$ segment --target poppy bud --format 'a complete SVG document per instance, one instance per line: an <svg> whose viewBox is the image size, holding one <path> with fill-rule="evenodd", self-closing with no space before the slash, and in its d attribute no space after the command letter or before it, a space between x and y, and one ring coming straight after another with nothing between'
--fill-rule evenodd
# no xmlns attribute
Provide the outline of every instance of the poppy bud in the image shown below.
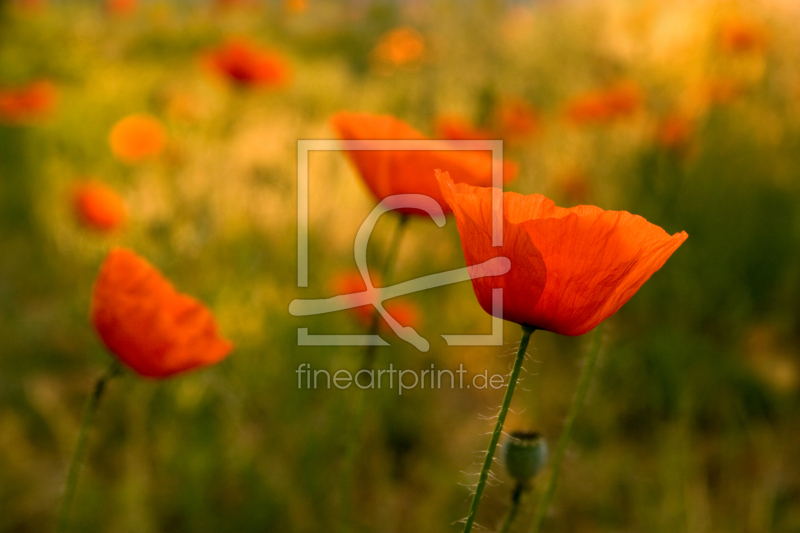
<svg viewBox="0 0 800 533"><path fill-rule="evenodd" d="M533 478L545 466L548 451L546 442L538 432L516 431L510 434L504 446L504 460L507 472L518 482L523 483Z"/></svg>

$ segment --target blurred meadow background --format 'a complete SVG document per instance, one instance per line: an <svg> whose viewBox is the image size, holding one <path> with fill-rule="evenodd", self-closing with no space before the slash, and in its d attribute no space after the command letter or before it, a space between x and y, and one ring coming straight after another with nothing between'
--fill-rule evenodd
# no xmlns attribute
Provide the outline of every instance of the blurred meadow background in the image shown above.
<svg viewBox="0 0 800 533"><path fill-rule="evenodd" d="M110 358L88 321L92 285L104 256L113 245L129 247L158 267L181 290L205 302L236 349L219 365L163 381L143 380L131 373L112 381L98 412L73 509L74 532L307 532L336 530L342 518L341 476L358 390L298 389L296 369L303 362L317 369L359 369L359 347L297 347L297 327L316 333L362 333L365 327L348 312L298 319L287 312L292 299L330 296L354 264L352 238L376 202L341 152L312 152L310 162L310 288L296 288L296 140L335 138L328 119L340 110L393 114L433 138L500 138L521 172L506 189L546 195L565 207L586 203L639 214L671 233L687 230L689 240L606 325L600 365L580 417L544 530L568 532L800 532L800 5L793 0L731 1L690 0L410 1L215 1L0 1L0 533L52 531L86 396ZM356 531L459 531L485 444L504 390L450 390L370 391L352 498ZM447 347L440 334L490 332L490 319L479 307L468 282L405 296L406 310L432 348L424 354L388 333L389 346L378 350L377 368L467 368L471 374L508 372L520 328L506 323L504 347ZM537 331L506 429L538 429L551 444L557 440L589 341ZM395 282L464 265L453 219L443 229L422 218L411 220L399 251ZM88 182L115 190L124 204L104 227L81 210L78 189ZM477 522L494 531L507 509L512 484L499 463L479 511ZM271 75L254 83L214 60L233 46L272 57ZM373 232L369 261L378 266L397 218L387 213ZM528 531L540 479L513 530ZM132 116L134 134L127 140L119 122Z"/></svg>

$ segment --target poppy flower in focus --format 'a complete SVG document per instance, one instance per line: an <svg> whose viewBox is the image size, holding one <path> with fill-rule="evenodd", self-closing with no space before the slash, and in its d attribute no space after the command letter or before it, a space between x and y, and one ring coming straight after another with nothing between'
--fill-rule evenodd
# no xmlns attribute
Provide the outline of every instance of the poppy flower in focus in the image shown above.
<svg viewBox="0 0 800 533"><path fill-rule="evenodd" d="M569 336L585 334L614 313L631 298L651 275L659 269L688 236L684 231L671 236L643 218L623 211L605 211L597 207L583 205L568 209L557 207L552 201L541 195L524 195L508 192L503 194L503 247L492 247L492 218L491 189L456 183L445 173L436 172L443 194L454 213L467 266L476 265L493 257L502 256L511 259L511 270L504 275L473 276L473 287L480 304L486 312L492 314L492 288L503 288L502 319Z"/></svg>
<svg viewBox="0 0 800 533"><path fill-rule="evenodd" d="M282 56L270 50L265 49L247 39L238 38L227 41L217 48L206 53L202 58L203 63L213 72L240 87L253 88L277 88L285 86L290 78L290 68Z"/></svg>
<svg viewBox="0 0 800 533"><path fill-rule="evenodd" d="M125 16L133 14L136 10L138 6L138 0L106 0L105 5L106 11L112 15L117 16Z"/></svg>
<svg viewBox="0 0 800 533"><path fill-rule="evenodd" d="M438 202L446 214L450 210L442 195L433 173L434 169L439 168L449 171L455 181L486 186L492 184L492 159L490 151L422 150L409 151L395 150L364 150L348 149L347 140L426 140L425 136L406 123L391 116L362 113L338 113L331 120L334 130L344 142L344 150L371 191L379 201L396 194L419 194L429 196ZM517 166L513 162L503 161L503 179L507 182L516 176ZM423 214L417 209L398 209L403 214Z"/></svg>
<svg viewBox="0 0 800 533"><path fill-rule="evenodd" d="M401 326L416 328L420 323L419 317L420 313L417 307L411 303L403 300L392 300L384 302L384 308ZM358 270L353 270L340 273L333 278L331 285L336 295L343 295L359 293L366 291L366 285ZM371 327L376 310L371 304L352 308L348 310L365 329ZM370 274L375 298L379 297L381 281L379 276L372 272ZM379 327L384 334L392 330L381 317Z"/></svg>
<svg viewBox="0 0 800 533"><path fill-rule="evenodd" d="M383 63L398 67L403 66L413 65L419 62L425 54L425 42L422 36L414 29L410 27L399 27L387 33L380 39L373 52L374 56Z"/></svg>
<svg viewBox="0 0 800 533"><path fill-rule="evenodd" d="M230 342L219 336L214 318L210 311L194 298L181 294L149 263L131 251L123 248L113 248L102 265L93 290L90 316L94 327L107 348L123 363L142 376L154 378L166 378L179 373L217 363L226 357L234 347Z"/></svg>
<svg viewBox="0 0 800 533"><path fill-rule="evenodd" d="M124 223L127 216L127 208L125 202L115 190L104 184L97 182L87 182L77 185L73 193L73 202L76 215L85 226L96 230L105 232L117 229Z"/></svg>
<svg viewBox="0 0 800 533"><path fill-rule="evenodd" d="M504 102L500 105L495 112L494 123L499 136L513 144L517 144L535 135L540 130L540 122L538 114L534 108L522 100L515 99Z"/></svg>
<svg viewBox="0 0 800 533"><path fill-rule="evenodd" d="M736 54L759 53L764 51L768 43L768 35L764 27L754 21L741 17L725 20L720 28L719 37L719 44L721 49L725 52L732 54Z"/></svg>
<svg viewBox="0 0 800 533"><path fill-rule="evenodd" d="M40 80L21 87L0 89L0 122L11 124L26 124L46 117L54 109L57 99L57 92L55 87L50 81Z"/></svg>
<svg viewBox="0 0 800 533"><path fill-rule="evenodd" d="M471 124L468 120L456 115L442 115L436 118L434 129L436 137L447 140L485 140L493 138L491 133L480 129Z"/></svg>
<svg viewBox="0 0 800 533"><path fill-rule="evenodd" d="M643 104L643 97L641 91L637 85L630 81L623 81L604 89L587 92L577 96L567 104L565 112L568 119L577 125L608 122L621 118L633 115Z"/></svg>
<svg viewBox="0 0 800 533"><path fill-rule="evenodd" d="M109 141L112 152L117 158L126 163L135 163L159 155L163 150L167 141L167 133L161 122L154 117L146 114L138 114L128 116L120 120L112 127L109 137Z"/></svg>

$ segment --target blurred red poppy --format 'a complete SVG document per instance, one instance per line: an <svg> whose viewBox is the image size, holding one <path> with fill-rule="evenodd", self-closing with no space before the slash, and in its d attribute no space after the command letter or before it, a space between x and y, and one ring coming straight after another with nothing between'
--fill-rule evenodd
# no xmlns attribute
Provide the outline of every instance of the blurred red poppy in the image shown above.
<svg viewBox="0 0 800 533"><path fill-rule="evenodd" d="M124 201L115 190L104 184L97 182L86 182L77 185L74 190L73 201L76 215L83 224L92 229L105 232L117 229L124 223L127 216L127 208Z"/></svg>
<svg viewBox="0 0 800 533"><path fill-rule="evenodd" d="M694 127L693 121L686 116L676 113L664 117L658 125L656 133L656 142L662 147L669 150L678 150L686 146L690 139L693 133Z"/></svg>
<svg viewBox="0 0 800 533"><path fill-rule="evenodd" d="M384 308L393 318L403 326L415 328L419 325L420 310L412 303L402 300L385 301ZM366 291L366 285L358 270L353 270L340 273L333 277L331 285L336 295L354 294ZM360 323L366 328L371 327L376 311L373 305L366 305L348 309L356 319ZM374 288L374 295L377 299L380 292L381 278L374 273L370 273L371 279ZM386 333L392 329L381 318L379 325L382 332Z"/></svg>
<svg viewBox="0 0 800 533"><path fill-rule="evenodd" d="M756 53L762 52L766 49L768 42L768 34L765 28L757 22L743 17L738 17L725 20L720 27L719 40L720 48L727 53L735 54Z"/></svg>
<svg viewBox="0 0 800 533"><path fill-rule="evenodd" d="M439 168L449 171L456 181L485 186L492 184L492 162L491 151L419 150L412 151L394 150L363 150L349 149L345 141L344 149L369 188L378 200L397 194L419 194L431 197L440 204L446 214L449 210L434 176L434 169ZM391 116L362 113L338 113L330 121L341 140L426 140L425 136L404 122ZM503 179L508 182L517 175L517 167L515 163L503 161ZM403 214L422 214L416 209L398 209Z"/></svg>
<svg viewBox="0 0 800 533"><path fill-rule="evenodd" d="M213 72L240 87L255 88L280 88L287 84L291 76L289 65L282 56L273 51L265 49L255 43L243 38L235 38L227 41L217 48L205 53L202 57L203 63Z"/></svg>
<svg viewBox="0 0 800 533"><path fill-rule="evenodd" d="M492 247L490 222L492 217L491 189L456 183L445 173L436 171L443 195L453 209L467 265L476 265L493 257L502 256L511 259L511 270L506 274L472 279L473 287L480 304L487 313L492 313L492 288L503 288L502 319L565 335L580 335L589 331L618 310L671 255L688 238L685 232L670 236L659 227L627 212L605 211L595 206L578 206L570 209L560 208L543 196L505 193L503 208L503 246Z"/></svg>
<svg viewBox="0 0 800 533"><path fill-rule="evenodd" d="M135 163L159 155L163 150L167 141L167 133L161 122L154 117L146 114L135 114L123 118L114 125L109 135L109 141L112 152L118 159L127 163Z"/></svg>
<svg viewBox="0 0 800 533"><path fill-rule="evenodd" d="M133 14L138 7L138 0L106 0L105 5L106 11L111 14L117 16L124 16Z"/></svg>
<svg viewBox="0 0 800 533"><path fill-rule="evenodd" d="M587 92L577 96L567 103L565 114L570 121L576 124L586 124L608 122L634 114L643 104L643 97L641 89L632 81L623 81L606 88Z"/></svg>
<svg viewBox="0 0 800 533"><path fill-rule="evenodd" d="M434 126L435 134L438 138L448 140L481 140L492 139L492 133L479 129L467 120L457 115L440 115L436 120Z"/></svg>
<svg viewBox="0 0 800 533"><path fill-rule="evenodd" d="M501 103L495 111L494 121L495 125L495 129L500 137L512 144L518 144L535 135L540 131L540 120L537 111L530 105L522 100L516 99L512 99Z"/></svg>
<svg viewBox="0 0 800 533"><path fill-rule="evenodd" d="M380 61L387 64L395 66L407 66L417 64L423 58L425 51L425 42L422 36L414 29L410 27L400 27L386 33L380 40L373 51L374 56Z"/></svg>
<svg viewBox="0 0 800 533"><path fill-rule="evenodd" d="M166 378L179 373L213 364L225 358L234 347L231 343L219 336L214 318L210 311L194 298L181 294L149 263L131 251L123 248L113 248L104 261L94 286L90 315L93 325L106 346L120 361L142 376L154 378Z"/></svg>
<svg viewBox="0 0 800 533"><path fill-rule="evenodd" d="M11 124L26 124L44 118L53 111L57 101L57 90L51 82L44 80L40 80L21 87L0 89L0 122Z"/></svg>

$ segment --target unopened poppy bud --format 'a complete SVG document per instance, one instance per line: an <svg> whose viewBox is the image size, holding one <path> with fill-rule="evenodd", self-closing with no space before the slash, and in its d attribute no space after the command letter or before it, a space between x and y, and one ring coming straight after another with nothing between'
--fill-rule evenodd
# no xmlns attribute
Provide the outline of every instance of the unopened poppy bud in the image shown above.
<svg viewBox="0 0 800 533"><path fill-rule="evenodd" d="M538 432L516 431L511 433L504 447L504 460L507 472L518 482L523 483L533 478L545 465L548 451L546 442Z"/></svg>

